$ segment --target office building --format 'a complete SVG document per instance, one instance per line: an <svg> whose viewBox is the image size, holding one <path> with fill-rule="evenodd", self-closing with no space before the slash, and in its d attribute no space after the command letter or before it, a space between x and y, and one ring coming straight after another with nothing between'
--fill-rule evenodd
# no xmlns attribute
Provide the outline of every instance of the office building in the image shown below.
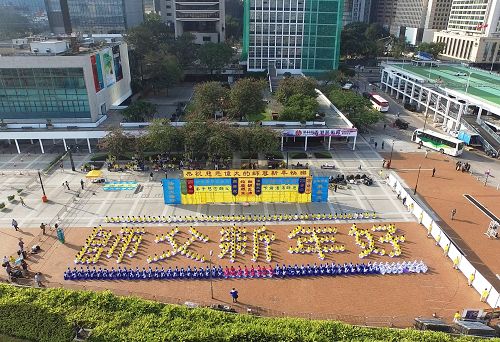
<svg viewBox="0 0 500 342"><path fill-rule="evenodd" d="M489 64L500 63L500 2L497 0L476 0L472 2L467 0L453 0L447 29L436 33L434 36L434 42L443 42L447 45L442 55L446 58L455 59L482 64Z"/></svg>
<svg viewBox="0 0 500 342"><path fill-rule="evenodd" d="M174 30L175 15L175 11L174 10L175 6L174 4L174 0L155 0L155 12L160 13L163 20L168 26L173 28Z"/></svg>
<svg viewBox="0 0 500 342"><path fill-rule="evenodd" d="M343 6L343 0L284 0L278 1L256 0L246 0L244 4L244 18L243 57L247 59L247 67L249 71L260 71L274 69L279 73L286 72L312 74L338 68L340 49L340 35L342 26Z"/></svg>
<svg viewBox="0 0 500 342"><path fill-rule="evenodd" d="M372 0L371 17L371 21L378 23L388 30L389 30L394 20L396 15L397 1L395 0Z"/></svg>
<svg viewBox="0 0 500 342"><path fill-rule="evenodd" d="M38 12L44 11L44 4L43 0L0 0L0 7L9 7L14 9L20 13L27 15L32 15Z"/></svg>
<svg viewBox="0 0 500 342"><path fill-rule="evenodd" d="M188 32L195 36L195 43L200 44L210 42L217 43L225 41L225 0L196 1L190 0L172 0L168 1L162 0L165 1L164 9L168 24L169 17L173 16L173 23L175 26L175 35L178 36Z"/></svg>
<svg viewBox="0 0 500 342"><path fill-rule="evenodd" d="M131 95L130 78L127 44L109 45L100 49L75 52L68 50L68 44L60 41L32 42L31 51L23 51L11 56L0 56L0 117L6 123L46 122L48 119L55 123L59 122L84 123L94 123L104 116L112 106L119 105Z"/></svg>
<svg viewBox="0 0 500 342"><path fill-rule="evenodd" d="M343 22L343 26L347 25L354 22L361 22L370 23L370 17L372 2L371 0L344 0Z"/></svg>
<svg viewBox="0 0 500 342"><path fill-rule="evenodd" d="M80 33L121 33L132 27L136 26L142 23L144 19L144 7L143 0L45 0L45 3L50 26L53 33Z"/></svg>
<svg viewBox="0 0 500 342"><path fill-rule="evenodd" d="M401 38L404 37L407 42L413 45L417 45L423 42L432 42L433 38L434 32L445 29L447 26L451 8L452 0L398 0L396 8L396 14L390 29L391 34Z"/></svg>

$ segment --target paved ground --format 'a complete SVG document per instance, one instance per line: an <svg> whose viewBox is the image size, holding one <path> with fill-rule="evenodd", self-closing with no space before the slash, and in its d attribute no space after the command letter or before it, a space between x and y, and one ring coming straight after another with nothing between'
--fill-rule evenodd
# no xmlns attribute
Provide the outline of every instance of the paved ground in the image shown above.
<svg viewBox="0 0 500 342"><path fill-rule="evenodd" d="M431 153L426 160L419 154L396 154L393 159L393 166L412 189L416 182L417 174L416 169L417 163L427 169L436 167L436 176L432 177L429 171L421 172L418 184L418 193L433 209L438 214L453 238L457 240L463 251L472 259L475 266L482 269L486 268L490 270L488 280L498 288L500 288L500 281L494 274L500 274L500 264L498 260L498 252L500 248L500 240L488 239L484 234L491 220L462 195L467 194L471 195L494 214L500 217L500 191L490 187L485 187L483 182L479 181L473 176L466 173L455 171L455 159L443 156L438 153ZM457 212L455 219L451 221L450 212L455 208Z"/></svg>
<svg viewBox="0 0 500 342"><path fill-rule="evenodd" d="M169 302L180 302L189 301L204 304L229 302L229 290L235 286L240 292L240 304L236 305L237 309L243 311L250 307L271 315L292 315L319 318L335 318L363 324L409 326L416 315L430 316L434 312L450 321L454 311L469 307L484 307L473 289L467 288L465 279L450 264L417 223L397 222L398 234L404 234L407 239L402 245L403 253L401 258L371 257L362 261L423 260L430 268L429 273L408 275L322 277L314 279L290 279L218 280L213 283L214 299L210 299L210 285L208 281L153 281L145 282L135 281L81 282L63 281L62 274L67 267L73 267L73 260L90 232L90 228L70 228L66 234L66 244L62 245L51 236L42 240L43 254L33 261L32 269L43 273L45 282L50 286L63 286L75 288L100 289L109 289L120 294L135 294ZM271 264L280 263L301 264L322 262L317 255L291 255L286 250L297 242L287 237L293 226L269 226L267 232L276 234L276 241L270 245L274 256ZM218 259L219 227L206 227L196 227L200 232L208 235L211 240L207 243L195 242L192 246L193 251L205 255L209 261L209 250L214 250L214 264L251 266L252 241L251 232L255 226L248 226L248 245L245 255L239 255L233 265L227 258ZM120 265L130 267L147 267L146 259L148 254L159 253L170 248L166 243L155 244L154 235L165 233L173 227L147 227L145 236L136 255L132 258L126 257ZM337 242L346 245L347 252L327 255L326 262L361 262L357 255L361 249L354 244L353 237L347 235L350 225L338 225ZM170 260L151 265L167 268L171 266L205 266L209 263L200 264L178 255ZM106 259L103 254L97 267L116 267L116 251L112 259ZM180 227L179 242L183 242L188 236L186 227ZM261 256L265 254L261 245L259 262L254 266L266 264ZM372 224L359 224L363 228L371 228ZM114 234L119 228L109 227ZM21 235L8 230L8 235ZM381 246L389 250L391 246ZM373 233L378 236L383 234Z"/></svg>

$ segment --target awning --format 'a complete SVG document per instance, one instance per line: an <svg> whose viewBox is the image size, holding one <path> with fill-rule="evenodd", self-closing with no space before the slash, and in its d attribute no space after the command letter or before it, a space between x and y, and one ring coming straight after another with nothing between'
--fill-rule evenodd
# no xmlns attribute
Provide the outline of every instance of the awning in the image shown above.
<svg viewBox="0 0 500 342"><path fill-rule="evenodd" d="M86 178L97 178L102 177L102 171L100 170L92 170L87 173Z"/></svg>

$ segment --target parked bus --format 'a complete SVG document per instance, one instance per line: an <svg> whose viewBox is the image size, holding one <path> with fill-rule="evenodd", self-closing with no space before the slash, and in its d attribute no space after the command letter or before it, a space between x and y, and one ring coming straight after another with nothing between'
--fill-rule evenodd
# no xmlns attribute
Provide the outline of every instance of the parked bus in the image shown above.
<svg viewBox="0 0 500 342"><path fill-rule="evenodd" d="M380 96L376 94L371 94L370 96L370 100L372 104L375 109L381 112L387 112L389 108L389 103L385 99Z"/></svg>
<svg viewBox="0 0 500 342"><path fill-rule="evenodd" d="M418 129L414 131L412 137L412 141L423 146L433 149L452 156L457 156L461 155L464 149L464 142L456 138L432 131L430 130Z"/></svg>

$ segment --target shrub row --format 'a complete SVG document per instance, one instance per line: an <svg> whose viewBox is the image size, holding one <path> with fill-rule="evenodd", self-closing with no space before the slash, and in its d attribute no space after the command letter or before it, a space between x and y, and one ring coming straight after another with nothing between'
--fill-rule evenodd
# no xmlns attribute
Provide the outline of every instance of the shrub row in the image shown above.
<svg viewBox="0 0 500 342"><path fill-rule="evenodd" d="M438 342L455 341L474 341L474 338L465 337L457 338L443 333L415 331L410 329L400 330L385 328L371 328L359 327L331 321L317 321L289 318L264 318L245 315L231 314L205 309L192 309L129 297L118 297L107 291L101 293L60 289L27 289L0 284L0 333L34 341L69 341L72 334L72 325L75 321L94 329L90 340L107 342L120 341L272 341L332 341L345 340L368 341L434 341Z"/></svg>

